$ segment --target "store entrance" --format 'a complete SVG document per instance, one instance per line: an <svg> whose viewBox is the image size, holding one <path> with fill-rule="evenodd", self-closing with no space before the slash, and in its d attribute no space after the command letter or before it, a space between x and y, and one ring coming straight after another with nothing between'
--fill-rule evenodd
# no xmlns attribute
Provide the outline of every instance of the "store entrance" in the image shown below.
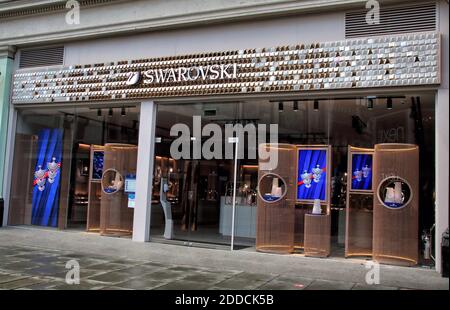
<svg viewBox="0 0 450 310"><path fill-rule="evenodd" d="M236 145L223 137L216 140L223 152L223 157L206 158L204 152L194 160L194 153L198 137L192 134L183 138L173 132L177 125L182 125L192 133L191 129L195 127L193 115L202 116L201 127L214 123L223 134L225 124L244 124L238 117L239 103L231 103L221 107L204 118L204 105L198 104L183 105L176 109L172 106L162 105L158 106L155 152L151 228L152 240L181 242L186 245L230 246L232 234L233 206L232 196L236 185L235 196L234 248L254 246L255 240L256 205L256 190L257 172L256 159L234 161L233 156ZM175 142L189 148L190 154L177 159L173 146ZM225 148L231 149L231 156L225 156ZM200 147L204 144L209 137L201 138ZM234 176L236 170L236 182Z"/></svg>

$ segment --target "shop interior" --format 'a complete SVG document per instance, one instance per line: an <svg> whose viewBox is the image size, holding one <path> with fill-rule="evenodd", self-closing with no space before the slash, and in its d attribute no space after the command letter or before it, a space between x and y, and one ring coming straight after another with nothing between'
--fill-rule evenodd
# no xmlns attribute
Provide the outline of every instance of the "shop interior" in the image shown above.
<svg viewBox="0 0 450 310"><path fill-rule="evenodd" d="M223 133L225 124L278 124L278 142L297 146L308 145L325 145L331 147L330 213L331 217L331 256L344 256L347 195L348 151L350 146L361 148L372 148L377 144L385 143L418 144L420 151L420 178L419 239L425 231L428 235L433 224L434 162L434 93L415 93L353 97L317 98L291 98L284 100L255 100L224 102L203 102L180 104L158 104L155 154L154 179L151 224L151 239L161 241L180 240L187 244L203 244L230 245L234 164L232 159L202 159L176 160L171 156L170 145L179 137L170 135L171 128L176 124L186 124L193 133L193 116L201 116L201 127L207 124L220 124ZM256 206L258 187L258 159L238 159L237 169L236 205L234 242L235 247L254 247L256 234ZM356 204L372 207L372 197L350 195L349 199L356 200ZM301 217L311 212L312 205L297 202L295 207ZM299 239L297 250L301 253L304 226L296 227L295 239ZM171 211L168 217L161 203L161 193L165 204L169 203ZM171 233L167 234L166 219L170 219ZM244 145L246 155L249 150L247 136ZM202 145L209 137L202 137ZM228 141L223 140L222 150ZM162 185L167 187L165 194ZM364 224L364 217L359 221ZM191 137L191 153L193 144Z"/></svg>

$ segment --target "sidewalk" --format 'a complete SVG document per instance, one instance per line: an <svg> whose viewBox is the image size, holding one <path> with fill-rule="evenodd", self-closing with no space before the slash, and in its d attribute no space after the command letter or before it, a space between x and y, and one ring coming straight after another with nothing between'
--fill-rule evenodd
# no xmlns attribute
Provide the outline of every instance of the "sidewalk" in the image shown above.
<svg viewBox="0 0 450 310"><path fill-rule="evenodd" d="M301 255L273 255L246 250L232 251L189 247L156 243L141 243L133 242L129 239L105 237L83 232L49 230L30 227L0 228L0 289L199 289L341 289L345 290L354 289L449 289L449 278L443 278L433 270L381 265L380 285L366 285L365 278L367 271L363 260L336 258L321 259L317 258L306 258ZM81 270L81 285L67 285L64 281L67 270L64 265L71 259L78 260Z"/></svg>

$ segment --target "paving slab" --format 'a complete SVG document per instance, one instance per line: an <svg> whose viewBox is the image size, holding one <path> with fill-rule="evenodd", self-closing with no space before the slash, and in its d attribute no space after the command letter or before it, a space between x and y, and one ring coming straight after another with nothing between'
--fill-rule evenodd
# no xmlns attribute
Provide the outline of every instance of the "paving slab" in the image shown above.
<svg viewBox="0 0 450 310"><path fill-rule="evenodd" d="M190 281L178 280L180 281L174 281L170 282L167 284L154 288L157 290L204 290L208 289L211 285L204 283L202 283Z"/></svg>
<svg viewBox="0 0 450 310"><path fill-rule="evenodd" d="M25 277L27 278L23 278L8 282L2 283L0 285L0 289L16 289L33 285L38 283L45 282L45 281L46 280L35 277Z"/></svg>
<svg viewBox="0 0 450 310"><path fill-rule="evenodd" d="M315 280L304 289L306 290L350 290L354 287L355 283L344 282L342 281L322 280Z"/></svg>
<svg viewBox="0 0 450 310"><path fill-rule="evenodd" d="M145 290L150 290L166 284L166 282L149 279L144 277L139 277L141 278L137 278L117 284L115 287L123 289Z"/></svg>
<svg viewBox="0 0 450 310"><path fill-rule="evenodd" d="M380 286L367 286L364 281L367 271L366 260L350 259L331 257L326 259L306 258L300 254L288 255L271 255L246 249L233 251L218 249L187 247L169 244L149 243L139 243L123 238L110 238L92 234L6 227L0 229L0 279L5 279L6 283L22 280L15 289L105 289L109 287L127 289L137 288L141 285L147 288L188 289L204 287L208 289L393 289L449 289L449 281L432 270L418 267L405 267L381 265ZM64 283L66 272L65 265L69 259L75 259L80 263L82 284L72 287ZM25 278L31 278L31 284L27 285ZM102 279L109 282L90 280L92 278ZM45 281L37 283L32 281Z"/></svg>
<svg viewBox="0 0 450 310"><path fill-rule="evenodd" d="M352 290L396 290L400 289L396 287L385 286L377 284L372 285L356 283Z"/></svg>

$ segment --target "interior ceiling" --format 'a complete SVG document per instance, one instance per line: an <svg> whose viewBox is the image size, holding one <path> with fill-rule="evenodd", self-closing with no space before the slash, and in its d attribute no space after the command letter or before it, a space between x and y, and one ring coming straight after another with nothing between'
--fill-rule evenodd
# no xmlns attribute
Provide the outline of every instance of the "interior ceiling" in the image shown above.
<svg viewBox="0 0 450 310"><path fill-rule="evenodd" d="M313 119L318 115L323 118L331 117L336 122L347 122L349 115L355 114L366 120L383 116L388 112L394 114L399 111L409 109L411 105L411 97L416 95L407 95L402 98L393 98L394 109L389 111L386 108L386 98L375 99L374 110L368 110L365 99L320 99L319 104L319 113L313 112L313 100L305 101L299 101L299 113L293 112L293 100L284 101L284 113L278 113L278 101L260 100L251 100L239 102L223 103L218 102L160 105L158 109L157 120L158 127L169 129L175 123L191 124L193 115L202 116L202 125L211 122L221 124L230 123L236 120L246 120L262 124L280 123L280 132L284 132L282 127L300 126L307 118ZM121 106L116 106L113 110L113 116L109 118L108 113L109 108L102 108L102 116L97 116L97 108L82 107L54 108L43 108L27 110L24 114L33 115L37 114L48 115L63 114L76 115L95 121L105 121L121 126L132 126L134 121L139 121L139 107L126 107L126 116L121 116ZM430 93L420 94L422 110L432 109L434 105L434 94ZM204 116L204 110L214 110L217 115L209 116Z"/></svg>

